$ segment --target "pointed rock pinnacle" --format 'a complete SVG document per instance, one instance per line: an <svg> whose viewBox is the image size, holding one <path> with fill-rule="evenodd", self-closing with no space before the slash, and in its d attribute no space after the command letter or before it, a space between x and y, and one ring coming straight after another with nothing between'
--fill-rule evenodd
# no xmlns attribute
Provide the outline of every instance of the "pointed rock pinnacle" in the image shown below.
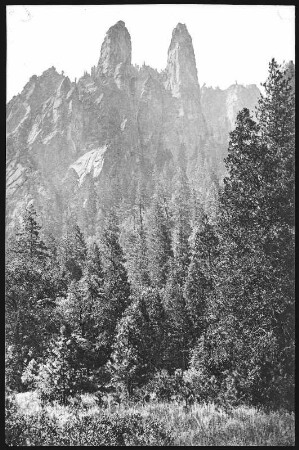
<svg viewBox="0 0 299 450"><path fill-rule="evenodd" d="M110 27L106 34L104 41L101 47L101 51L100 58L98 64L97 73L100 75L113 76L115 71L116 67L120 64L127 66L131 65L131 38L129 33L123 21L119 21L111 27Z"/></svg>

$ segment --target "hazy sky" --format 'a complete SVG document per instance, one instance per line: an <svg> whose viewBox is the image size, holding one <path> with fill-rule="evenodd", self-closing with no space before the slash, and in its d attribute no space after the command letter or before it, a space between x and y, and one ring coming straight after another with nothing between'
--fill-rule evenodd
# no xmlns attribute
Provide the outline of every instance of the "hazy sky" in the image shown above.
<svg viewBox="0 0 299 450"><path fill-rule="evenodd" d="M101 45L107 29L119 20L124 20L130 33L132 42L132 63L141 65L145 63L159 70L165 68L172 31L178 22L185 23L192 37L198 72L199 83L226 88L236 81L245 84L255 83L259 85L267 76L268 63L273 56L280 62L291 60L295 61L295 6L277 6L185 5L89 5L27 6L7 6L7 100L19 93L33 74L40 75L43 71L52 66L72 79L82 77L84 70L90 71L91 66L96 65L99 58Z"/></svg>

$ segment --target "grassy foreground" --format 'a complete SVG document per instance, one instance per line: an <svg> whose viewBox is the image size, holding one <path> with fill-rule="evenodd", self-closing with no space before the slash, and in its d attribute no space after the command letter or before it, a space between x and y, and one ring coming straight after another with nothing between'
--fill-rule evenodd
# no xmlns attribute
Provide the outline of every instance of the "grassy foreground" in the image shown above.
<svg viewBox="0 0 299 450"><path fill-rule="evenodd" d="M171 446L175 445L206 446L226 445L231 446L295 446L295 422L294 415L286 412L274 412L266 413L253 408L245 407L240 407L229 409L220 408L212 404L196 404L186 411L182 405L162 403L151 403L144 405L111 406L103 409L98 406L94 397L90 395L82 395L80 401L73 405L63 406L56 404L42 406L36 394L29 392L16 395L14 405L8 409L6 421L6 441L8 445L42 446L55 445L116 445Z"/></svg>

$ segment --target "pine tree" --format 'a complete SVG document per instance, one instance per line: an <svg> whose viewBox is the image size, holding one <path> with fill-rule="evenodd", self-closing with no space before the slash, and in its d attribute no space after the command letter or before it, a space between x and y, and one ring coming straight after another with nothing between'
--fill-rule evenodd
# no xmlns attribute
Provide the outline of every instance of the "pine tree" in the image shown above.
<svg viewBox="0 0 299 450"><path fill-rule="evenodd" d="M171 222L170 209L168 205L165 193L161 185L158 184L148 213L147 228L148 256L150 276L153 286L161 288L165 285L169 271L169 262L172 255L171 240Z"/></svg>
<svg viewBox="0 0 299 450"><path fill-rule="evenodd" d="M54 299L58 297L66 295L67 287L63 275L63 268L61 264L59 252L60 238L55 236L51 233L43 233L48 251L49 256L46 269L44 273L44 276L48 283L51 288L47 293L48 298Z"/></svg>
<svg viewBox="0 0 299 450"><path fill-rule="evenodd" d="M68 282L74 280L78 281L83 275L84 265L86 257L87 251L85 240L83 234L78 226L76 218L74 214L71 214L68 218L65 224L65 229L61 241L60 252L61 264L63 267L67 281Z"/></svg>
<svg viewBox="0 0 299 450"><path fill-rule="evenodd" d="M36 370L31 363L24 373L23 378L30 378L30 374L34 379L34 384L40 394L43 401L51 401L56 400L60 403L65 405L67 403L68 397L76 392L76 372L71 364L71 360L73 351L72 340L64 333L64 327L62 327L57 338L51 341L47 351L47 355L44 362L39 365L36 377L31 372Z"/></svg>
<svg viewBox="0 0 299 450"><path fill-rule="evenodd" d="M204 214L204 209L202 201L202 196L194 189L192 189L191 196L191 226L192 230L194 229L201 224L205 213Z"/></svg>
<svg viewBox="0 0 299 450"><path fill-rule="evenodd" d="M103 258L105 279L105 289L108 296L116 301L120 310L124 310L128 304L128 300L130 293L130 287L127 278L127 273L125 267L125 260L122 248L120 244L120 231L117 216L115 211L111 209L106 216L105 224L102 235L101 244L103 254Z"/></svg>
<svg viewBox="0 0 299 450"><path fill-rule="evenodd" d="M201 224L196 226L191 237L191 258L188 273L184 287L184 295L188 309L192 318L195 335L197 339L205 329L207 324L206 311L209 297L214 289L214 279L215 261L217 253L217 239L213 227L209 222L207 216L203 215Z"/></svg>
<svg viewBox="0 0 299 450"><path fill-rule="evenodd" d="M130 283L133 291L136 292L141 292L142 290L150 285L150 279L148 265L148 251L144 226L140 220L138 220L134 228L128 220L124 222L123 241L123 245L126 256L126 266Z"/></svg>
<svg viewBox="0 0 299 450"><path fill-rule="evenodd" d="M219 185L219 181L214 170L210 168L210 173L208 177L209 179L208 183L206 184L205 207L206 214L207 214L210 219L211 222L215 224L217 220L218 208L218 201Z"/></svg>
<svg viewBox="0 0 299 450"><path fill-rule="evenodd" d="M287 142L291 142L294 138L294 94L292 86L292 80L289 76L287 70L282 68L273 58L269 64L269 74L267 79L263 86L265 90L265 94L261 95L257 111L257 116L261 129L263 140L269 145L268 150L274 145L272 152L268 153L268 158L273 157L280 159L280 154L275 154L278 150L275 146L280 147L281 151Z"/></svg>
<svg viewBox="0 0 299 450"><path fill-rule="evenodd" d="M144 219L146 196L144 184L140 182L138 185L136 196L136 204L133 210L133 218L131 217L123 222L122 243L123 244L126 256L126 265L131 286L133 291L140 292L150 285L150 280L148 264L148 251L146 239L146 233Z"/></svg>
<svg viewBox="0 0 299 450"><path fill-rule="evenodd" d="M6 340L14 355L13 363L15 372L16 388L21 388L21 382L20 377L29 354L41 355L49 335L55 327L51 318L54 304L45 303L45 300L54 300L55 291L53 278L51 277L50 254L40 235L41 228L37 221L37 215L33 205L29 204L24 213L15 236L9 240L6 252Z"/></svg>
<svg viewBox="0 0 299 450"><path fill-rule="evenodd" d="M104 276L101 258L98 246L94 243L89 246L85 263L83 274L79 281L72 280L68 288L66 298L61 298L57 300L56 315L60 323L66 327L68 333L74 335L77 340L76 354L78 360L74 357L74 364L83 365L86 375L91 376L95 376L99 368L105 364L106 360L106 349L102 349L103 344L102 340L103 332L107 331L107 325L106 321L108 312L107 307L107 300L104 287Z"/></svg>
<svg viewBox="0 0 299 450"><path fill-rule="evenodd" d="M88 284L88 288L92 301L104 294L104 289L103 287L104 283L104 277L103 266L100 251L97 243L91 243L88 248L84 271L83 274L87 284Z"/></svg>
<svg viewBox="0 0 299 450"><path fill-rule="evenodd" d="M85 309L84 337L86 341L85 350L80 356L81 360L85 362L85 366L87 370L88 375L96 374L98 369L105 364L105 355L100 351L98 346L103 330L104 325L103 320L103 315L107 302L104 285L104 274L100 251L97 244L94 243L89 246L83 276L79 282L79 289L82 303Z"/></svg>
<svg viewBox="0 0 299 450"><path fill-rule="evenodd" d="M176 266L172 263L170 274L167 283L163 292L163 303L166 313L166 324L168 336L168 342L167 349L165 353L165 368L169 371L173 371L176 369L186 370L188 365L189 356L189 352L192 345L193 337L193 329L191 319L183 293L183 288L179 282L179 278L176 271Z"/></svg>
<svg viewBox="0 0 299 450"><path fill-rule="evenodd" d="M189 239L191 232L191 194L184 164L182 163L177 176L176 186L173 198L173 219L172 242L172 246L174 257L174 262L176 266L176 272L180 285L183 285L187 273L190 255Z"/></svg>
<svg viewBox="0 0 299 450"><path fill-rule="evenodd" d="M269 65L269 76L264 84L265 95L260 98L257 117L258 117L263 141L267 147L263 187L262 185L263 202L261 206L262 216L261 221L266 231L263 241L263 249L269 263L269 278L267 289L269 297L268 301L271 305L271 324L277 344L275 375L275 380L281 401L293 402L294 364L294 281L295 277L294 264L294 209L295 167L294 163L295 149L295 104L294 79L288 67L282 67L273 59Z"/></svg>
<svg viewBox="0 0 299 450"><path fill-rule="evenodd" d="M165 312L158 291L153 289L147 289L133 301L118 324L111 361L108 365L112 378L112 383L128 396L132 395L136 387L140 387L148 381L153 374L163 366L163 360L165 348L166 331L165 324Z"/></svg>
<svg viewBox="0 0 299 450"><path fill-rule="evenodd" d="M101 237L101 247L103 265L105 302L101 307L102 317L101 321L102 325L102 345L107 357L110 353L111 347L113 341L117 322L130 302L130 294L131 292L127 272L125 265L125 260L122 248L120 244L120 231L115 210L111 209L106 215L105 221Z"/></svg>
<svg viewBox="0 0 299 450"><path fill-rule="evenodd" d="M253 121L248 110L244 109L237 116L235 129L230 135L230 141L226 163L229 176L224 179L224 189L220 199L219 232L220 246L219 250L220 256L217 266L217 289L215 302L210 304L209 312L211 316L216 316L218 320L210 328L207 333L208 339L206 343L214 354L214 358L210 358L209 366L212 375L217 376L219 380L225 384L226 373L229 377L235 371L242 372L244 379L252 379L251 373L256 370L255 384L257 387L259 366L258 358L265 358L265 351L258 350L259 330L269 331L269 313L264 291L268 268L261 246L261 241L264 231L259 222L259 215L261 188L261 177L259 171L263 166L263 158L266 150L260 138L258 125ZM252 386L247 386L247 398L253 401ZM215 338L216 333L220 338Z"/></svg>
<svg viewBox="0 0 299 450"><path fill-rule="evenodd" d="M107 364L111 377L111 383L115 386L116 390L121 392L126 396L130 397L133 393L136 381L138 378L138 371L143 369L136 347L132 346L130 342L130 336L132 331L135 331L136 325L133 315L129 313L123 317L117 326L116 333L116 343L113 349L113 352L111 356L111 361Z"/></svg>
<svg viewBox="0 0 299 450"><path fill-rule="evenodd" d="M237 115L236 127L230 136L229 151L226 164L229 176L224 181L224 190L220 199L219 233L220 237L220 257L218 265L217 300L211 308L212 314L218 317L217 327L223 329L223 339L219 341L218 348L227 355L221 369L243 372L243 380L255 380L244 389L254 402L291 405L292 401L293 368L293 281L294 277L293 266L294 243L293 238L293 208L294 170L293 166L294 144L294 120L293 95L289 80L274 60L269 65L269 77L265 84L266 95L261 98L257 112L259 123L255 123L246 108Z"/></svg>
<svg viewBox="0 0 299 450"><path fill-rule="evenodd" d="M98 245L94 243L89 246L83 276L78 283L78 291L82 307L84 304L84 333L82 328L81 331L81 335L89 340L89 341L93 346L96 342L101 330L101 324L102 306L106 304L106 297L104 285L104 275L100 252Z"/></svg>
<svg viewBox="0 0 299 450"><path fill-rule="evenodd" d="M14 241L10 246L10 250L15 254L19 254L26 257L32 258L36 258L40 260L44 260L48 256L47 252L47 248L40 235L41 226L39 224L37 218L37 214L32 201L27 206L21 218L21 221L15 234Z"/></svg>
<svg viewBox="0 0 299 450"><path fill-rule="evenodd" d="M224 190L221 196L221 215L220 220L221 231L226 233L229 238L239 246L238 248L249 251L255 235L261 236L258 220L259 214L259 210L261 181L260 168L263 164L263 156L266 150L259 137L259 127L252 119L248 110L244 109L238 115L236 121L236 127L230 136L229 152L226 162L230 176L224 179Z"/></svg>
<svg viewBox="0 0 299 450"><path fill-rule="evenodd" d="M88 249L83 275L79 281L73 280L70 282L66 298L62 298L58 304L59 306L58 311L65 325L69 326L71 331L76 333L83 338L87 338L93 342L97 337L99 333L98 328L100 324L100 312L101 304L105 303L104 280L102 265L98 245L93 243Z"/></svg>

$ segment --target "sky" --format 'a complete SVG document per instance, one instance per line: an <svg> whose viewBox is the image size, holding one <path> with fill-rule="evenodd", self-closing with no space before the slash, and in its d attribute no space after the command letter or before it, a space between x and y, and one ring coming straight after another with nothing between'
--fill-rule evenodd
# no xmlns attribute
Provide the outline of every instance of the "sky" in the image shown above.
<svg viewBox="0 0 299 450"><path fill-rule="evenodd" d="M7 6L7 101L19 93L32 75L39 75L53 65L59 72L63 71L72 81L81 77L86 69L89 73L92 66L97 64L100 54L100 49L107 30L119 20L123 20L131 36L132 46L132 63L140 65L144 63L162 71L166 66L168 49L171 39L172 31L178 22L185 23L192 38L198 73L199 84L225 89L234 83L259 85L267 79L268 64L273 56L279 63L291 60L295 61L295 6L259 5L205 5L167 4L163 5L29 5Z"/></svg>

